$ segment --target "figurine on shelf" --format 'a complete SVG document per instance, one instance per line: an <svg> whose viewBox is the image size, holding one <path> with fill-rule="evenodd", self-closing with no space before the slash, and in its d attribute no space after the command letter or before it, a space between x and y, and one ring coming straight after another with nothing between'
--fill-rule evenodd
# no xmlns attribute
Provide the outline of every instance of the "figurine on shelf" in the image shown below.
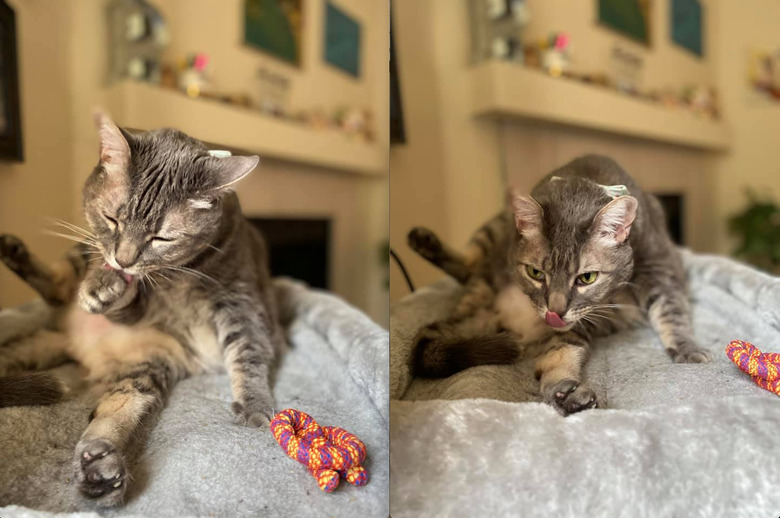
<svg viewBox="0 0 780 518"><path fill-rule="evenodd" d="M570 61L569 50L570 39L566 33L554 33L540 46L541 52L541 59L542 67L550 74L554 76L560 76L568 70Z"/></svg>
<svg viewBox="0 0 780 518"><path fill-rule="evenodd" d="M108 81L113 82L128 77L134 79L152 82L160 82L160 72L161 56L170 39L166 24L159 11L145 0L112 0L106 7L109 26L109 66Z"/></svg>
<svg viewBox="0 0 780 518"><path fill-rule="evenodd" d="M180 61L179 66L180 71L178 76L179 88L185 91L191 97L196 97L209 92L211 86L207 72L209 61L209 57L204 53L198 53L190 56Z"/></svg>

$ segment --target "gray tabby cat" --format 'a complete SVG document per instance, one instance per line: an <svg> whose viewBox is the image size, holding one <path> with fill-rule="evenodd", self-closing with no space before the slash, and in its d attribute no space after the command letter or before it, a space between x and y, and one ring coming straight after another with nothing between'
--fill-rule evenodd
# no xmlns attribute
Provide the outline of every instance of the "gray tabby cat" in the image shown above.
<svg viewBox="0 0 780 518"><path fill-rule="evenodd" d="M432 232L418 227L409 234L409 246L464 284L465 291L449 319L426 326L417 336L414 362L415 374L424 377L443 377L475 365L514 363L522 348L535 348L539 354L535 369L543 398L564 415L597 406L595 393L582 382L582 371L592 339L638 324L648 318L674 362L699 363L709 361L709 355L695 344L686 289L686 278L680 254L667 233L663 211L656 198L642 191L630 176L613 160L596 155L578 158L547 176L526 196L509 193L509 209L486 223L473 237L463 255L441 243ZM628 191L615 195L623 185ZM611 192L603 186L617 186Z"/></svg>
<svg viewBox="0 0 780 518"><path fill-rule="evenodd" d="M100 137L100 161L84 186L84 209L91 231L69 227L83 244L72 250L63 261L50 267L35 258L17 238L0 235L0 258L57 309L59 327L67 332L67 339L54 339L43 332L0 349L0 374L51 367L72 358L86 367L103 394L75 450L76 481L81 492L106 507L121 503L129 479L125 458L136 434L161 410L174 383L189 375L226 368L230 378L234 402L231 407L241 424L264 427L274 414L269 377L285 342L270 282L265 245L260 235L242 216L238 200L229 187L256 168L258 157L213 157L201 143L176 130L166 129L131 135L100 114L97 119Z"/></svg>

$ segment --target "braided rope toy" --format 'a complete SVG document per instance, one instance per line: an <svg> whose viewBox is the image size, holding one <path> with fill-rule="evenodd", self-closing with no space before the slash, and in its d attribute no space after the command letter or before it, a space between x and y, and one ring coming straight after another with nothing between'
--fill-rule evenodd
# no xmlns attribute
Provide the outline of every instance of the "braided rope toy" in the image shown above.
<svg viewBox="0 0 780 518"><path fill-rule="evenodd" d="M368 474L360 464L365 459L367 451L364 443L354 435L341 428L328 426L322 427L308 414L294 409L287 409L276 414L271 422L271 430L276 440L289 457L307 466L308 470L316 479L320 489L326 492L332 492L339 483L340 477L344 477L353 486L364 486L368 481Z"/></svg>
<svg viewBox="0 0 780 518"><path fill-rule="evenodd" d="M734 340L727 345L726 350L727 356L744 372L750 375L755 383L765 389L780 396L780 354L776 353L763 353L751 343L739 340Z"/></svg>

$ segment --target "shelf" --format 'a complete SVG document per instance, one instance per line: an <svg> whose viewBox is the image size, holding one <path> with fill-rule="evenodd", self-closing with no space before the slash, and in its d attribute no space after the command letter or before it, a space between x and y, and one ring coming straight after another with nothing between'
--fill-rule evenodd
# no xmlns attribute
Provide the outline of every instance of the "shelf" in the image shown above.
<svg viewBox="0 0 780 518"><path fill-rule="evenodd" d="M687 111L671 109L615 92L599 86L586 84L570 79L552 77L538 70L526 68L516 64L493 62L477 66L472 72L473 86L473 111L475 115L505 118L522 118L602 131L613 134L630 136L706 150L726 150L730 143L730 129L726 123L701 117Z"/></svg>
<svg viewBox="0 0 780 518"><path fill-rule="evenodd" d="M316 130L293 122L278 119L212 99L192 98L181 92L145 83L126 81L113 86L109 94L117 123L122 126L142 130L148 130L162 127L173 127L205 142L263 156L343 171L376 175L386 175L388 167L388 152L378 144L359 141L336 131Z"/></svg>

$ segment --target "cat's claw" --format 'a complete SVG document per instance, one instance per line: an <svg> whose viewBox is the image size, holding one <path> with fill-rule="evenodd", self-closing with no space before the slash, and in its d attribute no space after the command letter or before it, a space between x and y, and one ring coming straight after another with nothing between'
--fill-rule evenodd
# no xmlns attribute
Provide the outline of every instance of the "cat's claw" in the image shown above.
<svg viewBox="0 0 780 518"><path fill-rule="evenodd" d="M591 389L577 381L572 379L566 379L559 382L545 392L545 400L555 408L560 413L565 416L588 409L598 407L598 403L596 395Z"/></svg>
<svg viewBox="0 0 780 518"><path fill-rule="evenodd" d="M127 472L125 462L122 456L110 442L101 439L81 440L76 448L75 460L76 464L76 480L80 492L87 497L95 500L100 507L112 507L120 504L125 496Z"/></svg>
<svg viewBox="0 0 780 518"><path fill-rule="evenodd" d="M712 361L712 355L707 351L694 346L688 347L677 350L670 350L669 353L675 363L708 363Z"/></svg>

